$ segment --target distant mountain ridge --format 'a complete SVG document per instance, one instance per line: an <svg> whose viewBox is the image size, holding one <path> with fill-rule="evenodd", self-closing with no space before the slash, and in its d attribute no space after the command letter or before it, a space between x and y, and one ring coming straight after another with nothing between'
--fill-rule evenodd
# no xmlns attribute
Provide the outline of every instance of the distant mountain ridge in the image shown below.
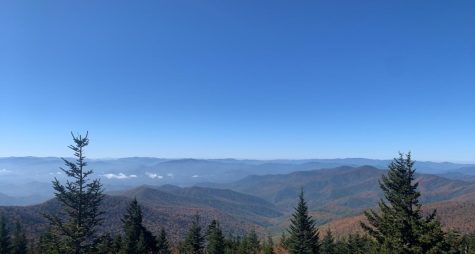
<svg viewBox="0 0 475 254"><path fill-rule="evenodd" d="M358 213L367 208L374 207L382 197L378 182L381 177L386 171L369 166L355 167L344 166L336 168L294 172L289 174L280 174L260 176L256 175L247 177L232 183L222 184L204 184L204 186L227 189L249 194L253 194L274 204L285 213L289 214L294 206L300 189L303 188L307 197L310 210L321 213L327 213L334 218ZM418 174L416 179L419 183L419 189L422 193L421 201L426 204L444 201L475 201L475 183L448 179L436 175Z"/></svg>
<svg viewBox="0 0 475 254"><path fill-rule="evenodd" d="M108 190L112 191L125 190L146 184L151 185L158 185L171 184L181 186L191 186L196 184L208 182L213 183L229 183L251 175L286 174L298 171L307 171L328 168L335 168L343 166L357 167L367 165L379 168L386 168L389 160L374 160L361 158L331 159L283 160L249 160L227 159L169 159L146 157L128 157L130 158L107 159L90 159L88 168L95 170L95 176L100 178ZM52 189L48 188L53 178L64 179L64 175L59 168L64 165L60 158L52 157L0 157L0 192L13 198L37 195L41 196L37 200L33 199L26 203L22 201L12 203L20 205L38 203L45 200L45 197L52 197ZM424 162L415 162L419 173L437 173L445 177L467 181L475 181L475 165L467 164Z"/></svg>
<svg viewBox="0 0 475 254"><path fill-rule="evenodd" d="M199 186L181 187L170 185L144 185L126 190L109 191L103 206L107 212L103 230L116 233L121 225L120 220L128 203L135 197L144 206L145 222L155 233L162 227L167 228L175 238L183 235L194 214L201 214L206 222L215 219L221 220L223 228L231 229L235 233L241 233L252 228L256 229L260 232L279 232L287 226L289 216L297 200L298 194L303 187L311 213L317 220L318 224L336 225L340 222L345 222L349 225L365 210L376 206L381 197L378 181L386 171L370 166L353 167L343 166L334 168L293 172L288 174L252 175L230 183L203 184ZM421 199L425 207L441 207L441 220L449 223L448 227L464 230L462 220L467 220L469 226L475 218L470 211L475 203L475 183L448 179L435 175L417 174L417 179L422 195ZM38 235L45 227L45 220L40 214L44 212L54 213L59 210L58 204L54 199L39 205L23 207L0 207L0 212L4 212L9 218L24 220L31 235ZM453 215L462 218L453 220Z"/></svg>

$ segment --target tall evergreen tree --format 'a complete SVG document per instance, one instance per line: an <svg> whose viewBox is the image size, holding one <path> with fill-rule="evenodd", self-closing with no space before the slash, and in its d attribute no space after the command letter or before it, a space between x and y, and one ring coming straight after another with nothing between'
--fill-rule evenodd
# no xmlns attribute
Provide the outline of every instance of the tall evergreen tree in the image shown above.
<svg viewBox="0 0 475 254"><path fill-rule="evenodd" d="M122 248L121 253L128 254L155 253L157 247L157 243L154 237L151 232L146 229L142 222L143 220L142 209L135 198L129 205L122 221L124 225L124 236L122 240L123 247Z"/></svg>
<svg viewBox="0 0 475 254"><path fill-rule="evenodd" d="M162 228L160 232L160 234L157 241L157 246L158 254L171 254L171 250L170 245L168 241L167 235L165 230Z"/></svg>
<svg viewBox="0 0 475 254"><path fill-rule="evenodd" d="M78 254L83 253L87 253L91 247L91 245L96 239L96 228L101 224L102 220L101 215L104 213L99 210L99 206L103 198L103 193L102 185L98 179L89 181L88 177L94 172L85 168L87 165L84 149L89 143L88 134L84 136L80 135L76 136L72 134L74 144L68 147L74 152L75 161L70 161L63 158L63 160L68 169L60 168L71 180L67 180L65 185L62 185L56 177L53 182L53 186L57 200L61 203L64 212L66 216L66 220L61 219L59 215L44 215L49 220L51 225L56 228L60 238L63 242L63 253L73 253Z"/></svg>
<svg viewBox="0 0 475 254"><path fill-rule="evenodd" d="M10 233L7 227L6 223L6 219L3 214L0 214L0 254L9 254L11 250L11 242Z"/></svg>
<svg viewBox="0 0 475 254"><path fill-rule="evenodd" d="M209 226L208 225L207 236L207 242L206 253L209 254L220 254L224 253L225 249L224 241L225 241L222 231L219 224L216 220L213 220Z"/></svg>
<svg viewBox="0 0 475 254"><path fill-rule="evenodd" d="M12 245L11 254L26 254L27 252L28 247L27 246L27 242L25 234L19 221L17 221L15 227L14 234L13 232Z"/></svg>
<svg viewBox="0 0 475 254"><path fill-rule="evenodd" d="M294 213L293 213L288 231L290 235L287 241L287 248L290 254L318 254L320 246L319 241L319 235L315 220L308 214L308 207L306 202L304 198L304 193L302 189L299 197L299 201Z"/></svg>
<svg viewBox="0 0 475 254"><path fill-rule="evenodd" d="M381 249L380 253L397 254L415 254L436 253L444 251L447 247L444 243L444 235L440 223L436 220L435 211L430 215L424 218L421 211L421 205L419 201L420 193L417 189L419 184L414 182L415 176L414 161L412 161L410 152L406 155L400 153L399 158L395 158L389 165L389 170L387 174L383 176L380 182L380 187L384 194L385 199L379 202L380 213L370 210L364 213L368 220L369 224L361 223L362 228L377 241Z"/></svg>
<svg viewBox="0 0 475 254"><path fill-rule="evenodd" d="M320 250L321 254L336 254L335 242L334 238L330 229L328 229L325 235L322 240L321 248Z"/></svg>
<svg viewBox="0 0 475 254"><path fill-rule="evenodd" d="M187 234L185 240L183 247L183 253L186 254L202 254L204 249L204 237L202 234L202 229L200 225L200 219L199 215L195 215L195 216Z"/></svg>

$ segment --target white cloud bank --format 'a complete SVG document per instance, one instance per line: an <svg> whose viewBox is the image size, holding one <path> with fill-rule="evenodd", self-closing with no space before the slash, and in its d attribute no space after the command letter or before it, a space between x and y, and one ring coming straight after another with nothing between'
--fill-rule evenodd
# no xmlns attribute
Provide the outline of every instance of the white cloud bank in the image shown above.
<svg viewBox="0 0 475 254"><path fill-rule="evenodd" d="M146 172L146 174L149 178L156 179L163 179L163 176L160 175L156 173Z"/></svg>
<svg viewBox="0 0 475 254"><path fill-rule="evenodd" d="M109 174L104 174L104 178L105 177L108 179L125 179L136 178L137 176L133 174L129 175L127 175L123 173L114 174L112 173L107 173Z"/></svg>

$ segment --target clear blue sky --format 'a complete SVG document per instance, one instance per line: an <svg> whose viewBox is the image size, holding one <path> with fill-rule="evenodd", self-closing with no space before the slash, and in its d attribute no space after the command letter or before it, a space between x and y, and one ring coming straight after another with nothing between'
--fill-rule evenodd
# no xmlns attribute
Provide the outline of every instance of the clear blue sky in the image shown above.
<svg viewBox="0 0 475 254"><path fill-rule="evenodd" d="M88 154L92 157L153 156L161 157L234 158L323 158L346 157L391 158L399 151L412 151L416 159L442 161L475 161L475 1L247 1L243 0L229 1L33 1L5 0L0 2L0 156L69 156L70 132L90 132L91 144Z"/></svg>

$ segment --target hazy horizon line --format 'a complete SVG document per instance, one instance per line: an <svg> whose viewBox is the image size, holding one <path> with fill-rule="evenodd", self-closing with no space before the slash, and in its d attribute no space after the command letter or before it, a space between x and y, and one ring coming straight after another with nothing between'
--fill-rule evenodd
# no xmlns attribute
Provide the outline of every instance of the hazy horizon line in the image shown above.
<svg viewBox="0 0 475 254"><path fill-rule="evenodd" d="M342 160L361 159L377 161L389 161L394 158L380 159L365 157L345 157L323 158L258 158L250 158L228 157L223 158L217 157L169 157L147 156L140 156L136 155L134 156L129 156L107 157L87 157L87 159L94 160L114 160L130 158L146 158L168 160L227 160L250 161L291 161L332 160ZM0 160L2 158L72 158L72 156L46 156L24 155L14 155L10 156L0 156ZM475 166L475 161L469 161L447 160L419 160L415 159L414 161L419 162L447 163L460 164L474 164Z"/></svg>

